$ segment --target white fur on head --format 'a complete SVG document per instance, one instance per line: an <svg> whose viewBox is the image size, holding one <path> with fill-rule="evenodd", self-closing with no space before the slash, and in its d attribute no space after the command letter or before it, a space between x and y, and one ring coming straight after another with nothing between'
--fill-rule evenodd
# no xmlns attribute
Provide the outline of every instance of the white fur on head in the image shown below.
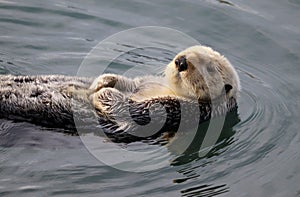
<svg viewBox="0 0 300 197"><path fill-rule="evenodd" d="M176 55L174 59L167 66L165 73L169 85L178 96L182 96L187 97L196 98L200 100L213 100L218 98L226 93L226 97L229 98L233 97L236 98L240 89L240 85L239 78L235 69L225 57L220 54L209 47L199 45L190 47ZM179 71L175 63L176 60L181 57L185 58L187 65L187 70Z"/></svg>

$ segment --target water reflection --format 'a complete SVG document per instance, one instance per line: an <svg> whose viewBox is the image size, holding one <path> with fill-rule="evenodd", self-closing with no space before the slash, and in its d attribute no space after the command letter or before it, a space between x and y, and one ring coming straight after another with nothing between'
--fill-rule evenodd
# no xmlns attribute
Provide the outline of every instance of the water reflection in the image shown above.
<svg viewBox="0 0 300 197"><path fill-rule="evenodd" d="M211 157L221 154L222 150L223 149L228 146L234 142L234 134L235 132L234 127L238 122L239 124L240 120L238 115L238 111L237 109L227 114L225 120L224 125L222 129L220 137L219 137L217 142L209 152L204 157ZM192 142L186 151L182 154L178 156L172 161L171 165L172 165L176 166L185 164L190 162L196 160L203 158L203 157L199 157L199 154L202 142L206 135L210 122L211 121L207 121L199 125L198 130Z"/></svg>
<svg viewBox="0 0 300 197"><path fill-rule="evenodd" d="M208 159L221 154L226 150L226 148L234 142L234 136L235 132L234 126L241 121L238 115L238 110L234 110L226 116L224 125L220 136L217 142L213 147L208 153L207 155L199 157L199 153L201 144L206 134L207 129L210 123L210 121L205 122L199 125L198 131L192 143L186 151L182 154L176 157L172 161L170 165L180 167L177 171L178 173L182 174L183 178L178 178L173 180L173 183L181 184L190 180L196 179L201 176L201 168L204 168L214 162ZM182 196L214 196L220 194L228 192L230 187L225 184L218 185L212 184L203 184L203 183L197 186L187 186L187 188L180 191ZM193 161L197 161L197 165L192 164ZM208 183L212 180L207 180Z"/></svg>

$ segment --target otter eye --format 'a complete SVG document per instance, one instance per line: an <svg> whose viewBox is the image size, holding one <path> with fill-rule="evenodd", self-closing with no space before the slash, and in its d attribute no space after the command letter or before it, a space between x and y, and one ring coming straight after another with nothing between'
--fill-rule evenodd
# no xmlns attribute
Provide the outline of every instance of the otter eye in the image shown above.
<svg viewBox="0 0 300 197"><path fill-rule="evenodd" d="M227 94L233 87L229 84L225 84L224 88L226 93Z"/></svg>
<svg viewBox="0 0 300 197"><path fill-rule="evenodd" d="M186 59L186 57L184 56L182 56L178 58L175 60L176 69L177 68L179 72L181 72L187 70L188 66Z"/></svg>
<svg viewBox="0 0 300 197"><path fill-rule="evenodd" d="M179 64L179 59L176 59L175 62L175 64L178 68Z"/></svg>

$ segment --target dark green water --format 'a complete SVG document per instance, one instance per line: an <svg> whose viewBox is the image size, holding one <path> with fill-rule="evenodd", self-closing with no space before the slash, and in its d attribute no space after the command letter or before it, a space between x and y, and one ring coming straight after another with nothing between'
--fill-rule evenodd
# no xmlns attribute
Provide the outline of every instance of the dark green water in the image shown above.
<svg viewBox="0 0 300 197"><path fill-rule="evenodd" d="M99 162L88 152L78 137L61 134L59 129L48 129L28 123L0 120L0 196L216 196L300 196L300 150L299 120L300 80L300 2L296 0L282 1L257 1L245 2L234 0L229 2L209 0L191 1L109 1L105 2L91 1L4 1L0 0L0 74L53 74L76 75L81 62L90 50L101 41L114 33L134 27L149 25L169 27L184 32L203 44L208 45L224 54L237 69L241 80L242 90L240 95L238 112L240 121L232 127L227 128L224 137L214 152L203 159L195 156L195 151L179 156L176 161L165 167L152 171L137 173L121 171ZM112 68L114 72L118 72L126 66L136 63L145 64L144 73L153 72L153 67L146 65L147 61L154 62L158 56L162 64L170 60L170 53L150 51L142 56L131 53L120 59ZM150 149L156 146L142 144L137 146L141 149Z"/></svg>

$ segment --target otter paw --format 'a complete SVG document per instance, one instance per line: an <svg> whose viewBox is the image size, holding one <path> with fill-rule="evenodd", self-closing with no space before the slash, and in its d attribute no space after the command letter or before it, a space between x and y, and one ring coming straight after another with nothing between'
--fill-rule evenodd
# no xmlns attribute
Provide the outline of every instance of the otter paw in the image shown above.
<svg viewBox="0 0 300 197"><path fill-rule="evenodd" d="M60 93L70 98L82 100L87 100L88 96L93 93L91 91L91 90L84 88L81 87L73 84L70 84L66 86L62 86L60 89Z"/></svg>
<svg viewBox="0 0 300 197"><path fill-rule="evenodd" d="M117 104L115 103L121 102L125 100L125 96L122 93L115 89L111 88L104 88L102 89L91 95L90 94L90 99L93 105L97 112L97 113L101 114L105 116L108 116L112 114L114 106Z"/></svg>
<svg viewBox="0 0 300 197"><path fill-rule="evenodd" d="M98 78L94 80L93 84L91 85L90 89L94 90L96 92L103 88L113 88L117 82L118 80L118 79L117 75L113 74L105 74L98 77Z"/></svg>
<svg viewBox="0 0 300 197"><path fill-rule="evenodd" d="M73 85L67 85L69 86L65 86L61 87L60 92L65 95L69 97L72 97L76 91L76 87Z"/></svg>

